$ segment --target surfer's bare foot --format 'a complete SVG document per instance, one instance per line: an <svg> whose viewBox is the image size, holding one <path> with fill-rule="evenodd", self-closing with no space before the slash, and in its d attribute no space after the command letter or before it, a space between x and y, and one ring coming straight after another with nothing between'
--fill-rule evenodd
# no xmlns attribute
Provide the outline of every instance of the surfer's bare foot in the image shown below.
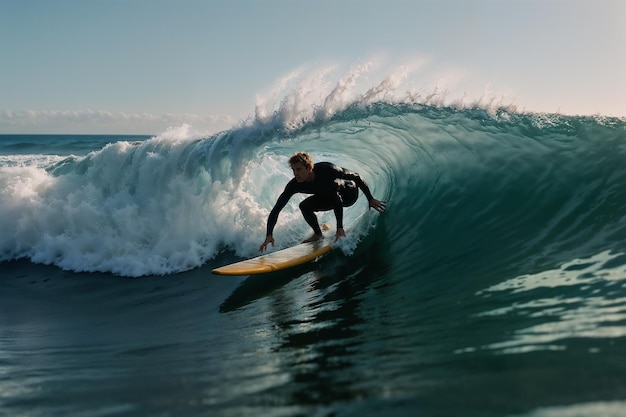
<svg viewBox="0 0 626 417"><path fill-rule="evenodd" d="M323 238L323 235L321 234L313 234L313 235L303 241L302 243L306 243L313 242L319 240Z"/></svg>

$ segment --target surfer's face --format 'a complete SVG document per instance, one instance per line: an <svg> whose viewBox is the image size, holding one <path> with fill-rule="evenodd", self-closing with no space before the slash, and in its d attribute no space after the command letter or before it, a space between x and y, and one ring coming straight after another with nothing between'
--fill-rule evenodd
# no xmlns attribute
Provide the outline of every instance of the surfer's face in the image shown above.
<svg viewBox="0 0 626 417"><path fill-rule="evenodd" d="M292 170L295 178L297 182L301 183L307 180L308 179L311 172L311 170L307 168L304 164L300 163L296 163L292 165L291 166Z"/></svg>

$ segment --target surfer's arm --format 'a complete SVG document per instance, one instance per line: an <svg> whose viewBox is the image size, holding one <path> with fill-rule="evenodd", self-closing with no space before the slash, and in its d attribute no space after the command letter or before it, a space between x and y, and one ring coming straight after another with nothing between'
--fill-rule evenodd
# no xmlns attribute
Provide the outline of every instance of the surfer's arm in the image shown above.
<svg viewBox="0 0 626 417"><path fill-rule="evenodd" d="M382 201L373 198L368 201L368 203L370 208L373 208L380 213L383 213L386 209L386 203Z"/></svg>
<svg viewBox="0 0 626 417"><path fill-rule="evenodd" d="M259 251L259 252L263 252L266 250L270 243L274 246L274 241L273 236L269 235L268 235L262 245L260 246Z"/></svg>
<svg viewBox="0 0 626 417"><path fill-rule="evenodd" d="M335 192L334 198L333 209L336 219L337 228L337 232L339 232L339 230L343 230L343 206L341 198L339 194Z"/></svg>
<svg viewBox="0 0 626 417"><path fill-rule="evenodd" d="M268 217L267 226L267 231L266 235L270 237L273 233L273 230L277 222L280 211L284 208L293 194L286 189L279 197L275 205L270 213Z"/></svg>
<svg viewBox="0 0 626 417"><path fill-rule="evenodd" d="M285 207L291 197L294 193L290 188L290 184L288 184L283 192L279 197L276 203L268 216L266 234L266 238L264 242L260 247L259 251L264 252L270 243L274 246L273 230L277 222L280 211Z"/></svg>

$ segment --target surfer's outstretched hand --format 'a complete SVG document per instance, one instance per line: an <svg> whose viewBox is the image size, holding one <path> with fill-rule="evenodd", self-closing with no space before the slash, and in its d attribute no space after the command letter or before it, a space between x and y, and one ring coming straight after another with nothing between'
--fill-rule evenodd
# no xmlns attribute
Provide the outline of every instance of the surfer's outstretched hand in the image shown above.
<svg viewBox="0 0 626 417"><path fill-rule="evenodd" d="M268 235L263 243L260 247L259 252L264 252L267 248L270 243L274 246L274 240L273 236L269 235Z"/></svg>
<svg viewBox="0 0 626 417"><path fill-rule="evenodd" d="M379 212L379 213L383 213L386 209L386 202L381 201L374 198L370 200L369 201L369 208L373 208Z"/></svg>

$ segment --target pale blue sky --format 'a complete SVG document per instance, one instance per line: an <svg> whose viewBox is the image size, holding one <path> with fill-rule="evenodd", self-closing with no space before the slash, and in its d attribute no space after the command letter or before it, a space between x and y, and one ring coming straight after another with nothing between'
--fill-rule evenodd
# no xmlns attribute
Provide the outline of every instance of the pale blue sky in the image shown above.
<svg viewBox="0 0 626 417"><path fill-rule="evenodd" d="M352 67L378 58L378 72L368 75L372 87L401 65L415 60L425 63L410 76L410 83L428 90L440 82L451 89L451 96L478 95L487 88L495 97L505 96L522 110L626 116L626 2L619 0L459 0L455 1L385 0L222 0L0 0L0 133L156 133L185 122L199 129L222 129L254 113L257 96L269 95L281 78L298 68L311 71L337 64L336 82Z"/></svg>

